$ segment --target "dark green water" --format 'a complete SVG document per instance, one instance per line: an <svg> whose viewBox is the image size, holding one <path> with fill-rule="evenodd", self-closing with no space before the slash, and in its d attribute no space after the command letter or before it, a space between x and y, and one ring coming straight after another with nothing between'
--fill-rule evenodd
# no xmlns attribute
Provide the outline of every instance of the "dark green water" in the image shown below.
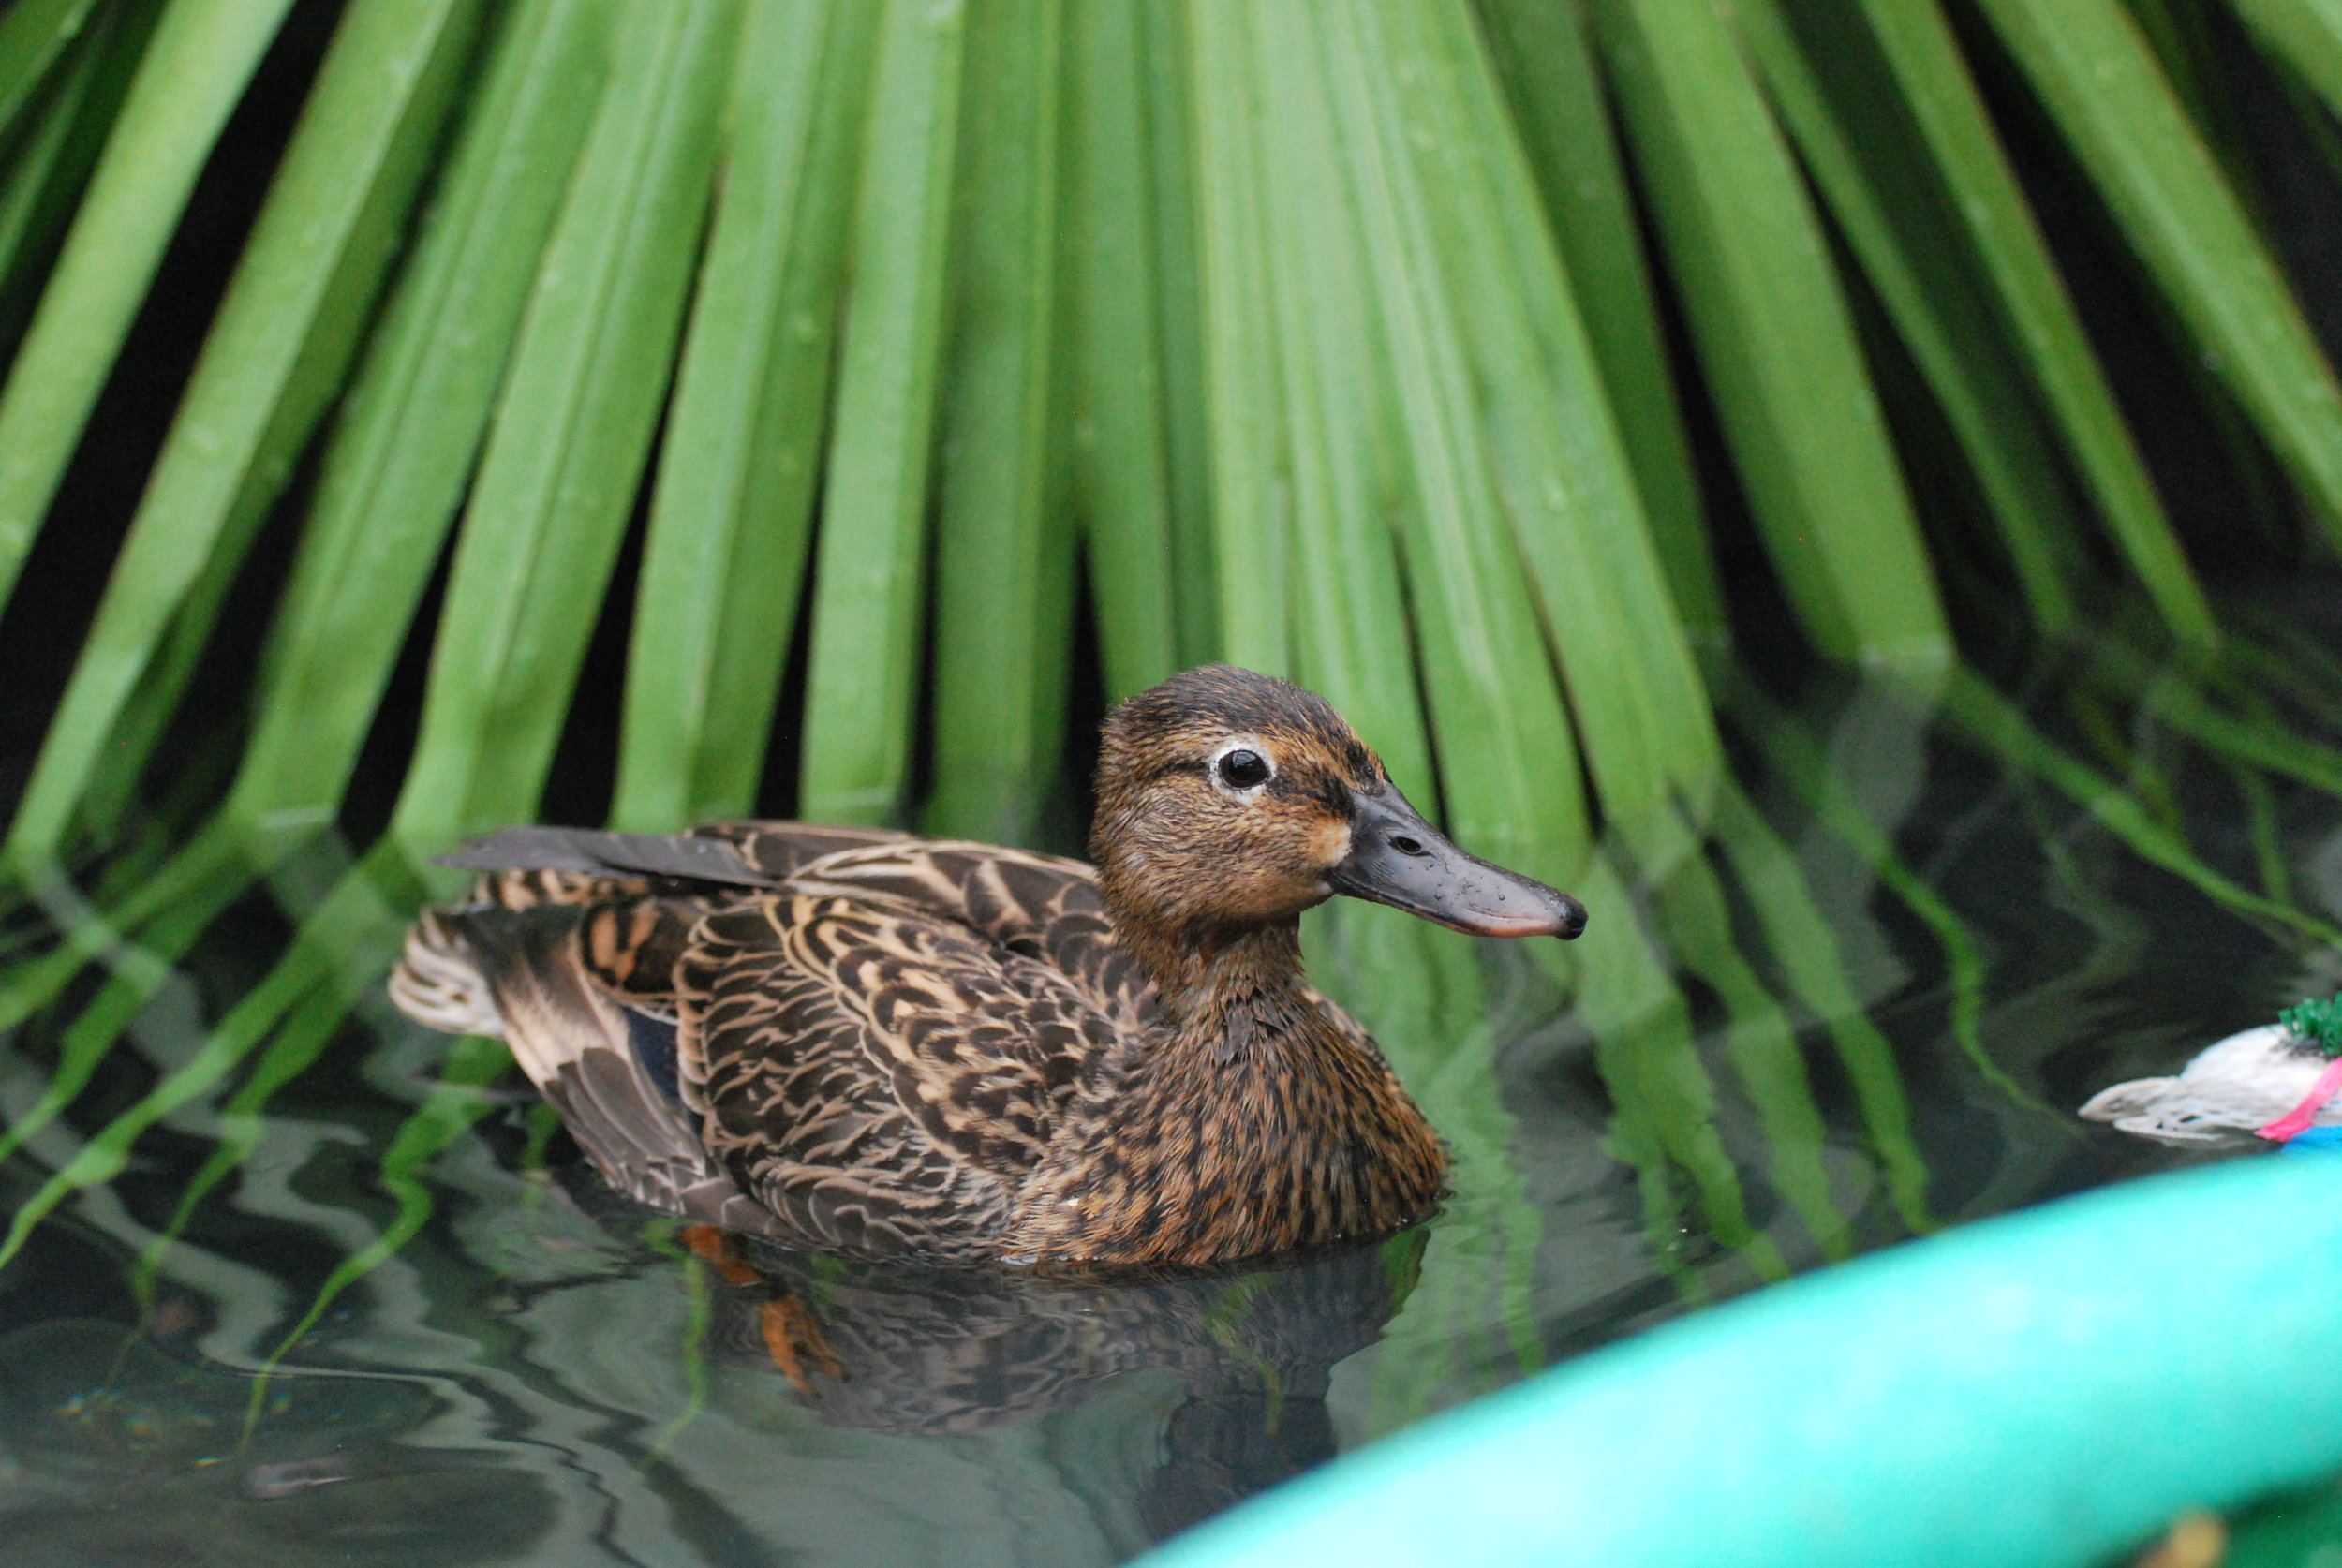
<svg viewBox="0 0 2342 1568"><path fill-rule="evenodd" d="M774 1253L697 1257L671 1224L614 1200L510 1072L479 1088L441 1086L450 1042L400 1019L374 985L257 1117L224 1114L259 1056L239 1061L135 1139L119 1172L68 1191L0 1272L0 1564L1105 1564L1339 1452L1608 1341L1827 1261L2081 1188L2240 1150L2167 1148L2078 1121L2070 1108L2112 1081L2173 1071L2194 1050L2342 977L2315 924L2342 924L2342 803L2273 762L2193 738L2137 692L2106 696L2069 673L2030 693L2031 731L2142 810L2128 838L1974 723L1885 689L1836 687L1801 703L1792 728L1736 707L1754 811L1719 806L1708 847L1655 877L1612 855L1579 888L1614 941L1584 944L1569 970L1360 910L1312 927L1312 973L1369 1020L1458 1154L1457 1197L1434 1223L1380 1249L1260 1274L1112 1288L844 1265ZM13 1211L198 1052L273 965L337 868L328 849L244 893L179 961L82 1095L0 1167L0 1193ZM37 1102L98 989L95 970L5 1037L0 1107L16 1119ZM2320 669L2304 654L2219 701L2303 758L2326 757ZM1831 811L1761 740L1801 734L1838 789ZM9 925L11 984L56 938L24 909ZM190 1206L189 1182L226 1140L249 1150ZM2150 863L2174 842L2211 883Z"/></svg>

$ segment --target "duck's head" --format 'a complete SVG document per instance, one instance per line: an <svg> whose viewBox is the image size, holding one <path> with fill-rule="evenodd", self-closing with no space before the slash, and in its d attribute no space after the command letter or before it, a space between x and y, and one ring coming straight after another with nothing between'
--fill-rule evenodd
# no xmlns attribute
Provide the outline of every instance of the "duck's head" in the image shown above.
<svg viewBox="0 0 2342 1568"><path fill-rule="evenodd" d="M1488 936L1577 936L1586 921L1584 907L1552 887L1470 856L1431 827L1390 781L1380 761L1324 699L1280 680L1225 665L1186 672L1121 703L1104 723L1091 844L1104 895L1130 933L1187 948L1218 933L1284 922L1337 893L1384 903L1462 931Z"/></svg>

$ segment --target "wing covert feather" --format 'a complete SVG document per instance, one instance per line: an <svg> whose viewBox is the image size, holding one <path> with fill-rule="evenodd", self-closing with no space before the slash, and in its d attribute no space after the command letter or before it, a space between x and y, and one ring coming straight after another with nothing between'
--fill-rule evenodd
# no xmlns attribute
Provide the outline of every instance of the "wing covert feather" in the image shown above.
<svg viewBox="0 0 2342 1568"><path fill-rule="evenodd" d="M704 1109L703 1142L749 1191L818 1244L876 1253L912 1249L978 1252L1005 1226L1015 1187L1038 1162L1082 1070L1118 1041L1118 1024L1048 965L1000 948L963 926L863 890L860 896L778 895L737 903L703 918L676 971L685 1096Z"/></svg>
<svg viewBox="0 0 2342 1568"><path fill-rule="evenodd" d="M1110 916L1097 887L1094 868L1079 861L966 841L908 840L834 852L802 865L790 879L790 890L851 898L883 898L969 928L1004 950L1046 964L1123 1029L1140 1029L1157 1014L1151 982L1116 941Z"/></svg>

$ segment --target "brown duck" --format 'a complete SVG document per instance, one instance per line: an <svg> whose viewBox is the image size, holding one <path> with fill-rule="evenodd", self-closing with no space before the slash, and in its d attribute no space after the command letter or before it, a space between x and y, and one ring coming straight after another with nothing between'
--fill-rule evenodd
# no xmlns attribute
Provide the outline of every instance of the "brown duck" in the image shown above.
<svg viewBox="0 0 2342 1568"><path fill-rule="evenodd" d="M630 1196L689 1218L823 1251L1028 1263L1191 1266L1383 1237L1425 1215L1442 1191L1443 1148L1365 1030L1303 980L1297 917L1336 892L1382 902L1469 933L1576 937L1586 915L1566 895L1465 854L1429 825L1328 703L1284 682L1225 666L1187 672L1119 705L1104 723L1089 865L1028 851L873 830L769 822L714 823L677 837L511 828L471 842L446 863L483 870L467 903L424 910L390 987L406 1013L443 1030L498 1034L610 1181Z"/></svg>

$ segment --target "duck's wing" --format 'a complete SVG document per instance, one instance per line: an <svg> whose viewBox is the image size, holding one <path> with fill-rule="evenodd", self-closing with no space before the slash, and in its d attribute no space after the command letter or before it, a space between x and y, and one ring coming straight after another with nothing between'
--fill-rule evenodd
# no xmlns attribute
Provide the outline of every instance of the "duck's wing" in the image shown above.
<svg viewBox="0 0 2342 1568"><path fill-rule="evenodd" d="M808 863L840 851L916 841L911 835L891 829L762 820L742 820L706 822L692 828L688 836L695 840L715 839L729 844L749 863L772 880L784 880Z"/></svg>
<svg viewBox="0 0 2342 1568"><path fill-rule="evenodd" d="M970 927L1001 946L1057 965L1111 1011L1149 1005L1146 979L1118 948L1092 866L1072 859L970 841L923 838L888 829L768 821L706 822L681 836L639 835L553 826L513 826L481 836L438 858L438 864L482 871L471 901L521 909L541 902L588 903L653 892L734 895L736 890L800 890L886 898Z"/></svg>
<svg viewBox="0 0 2342 1568"><path fill-rule="evenodd" d="M1149 979L1116 940L1112 921L1098 889L1094 868L1075 860L980 843L942 839L903 839L896 842L844 849L803 864L789 877L790 891L852 898L879 898L971 930L1000 948L1046 965L1064 977L1083 998L1124 1030L1138 1030L1156 1016L1156 998Z"/></svg>
<svg viewBox="0 0 2342 1568"><path fill-rule="evenodd" d="M674 1066L674 1024L653 1009L632 1005L599 973L589 954L590 932L659 901L648 898L597 904L548 897L515 909L493 902L425 910L410 931L405 954L391 982L391 995L408 1013L435 1028L498 1035L613 1187L641 1203L729 1229L771 1234L775 1227L701 1144L696 1117L681 1102ZM540 887L523 880L500 890L523 898ZM679 924L689 910L664 911L668 925Z"/></svg>
<svg viewBox="0 0 2342 1568"><path fill-rule="evenodd" d="M912 841L909 836L893 830L785 821L746 821L705 823L683 835L645 835L547 825L514 825L469 839L435 863L495 874L522 874L542 880L547 888L568 888L564 902L593 897L596 886L618 882L676 890L702 882L719 887L772 888L810 861L844 851ZM501 901L499 894L475 894L475 901Z"/></svg>
<svg viewBox="0 0 2342 1568"><path fill-rule="evenodd" d="M873 830L780 822L712 823L684 839L541 828L509 830L467 845L449 861L483 869L469 908L427 916L402 969L402 1006L437 1027L476 1028L441 994L435 1017L423 1005L427 979L467 967L491 972L475 989L519 1058L616 1187L662 1207L833 1250L979 1252L1005 1222L1011 1192L1035 1161L1081 1072L1141 1031L1156 1012L1151 985L1118 946L1090 867L1057 857ZM778 1217L757 1226L737 1218L744 1190ZM551 910L544 931L515 929L505 917ZM680 1170L686 1140L703 1163ZM679 1207L684 1191L702 1191L698 1207Z"/></svg>
<svg viewBox="0 0 2342 1568"><path fill-rule="evenodd" d="M805 1245L879 1257L914 1250L945 1256L981 1256L1005 1227L1016 1191L1039 1161L1082 1068L1118 1044L1119 1026L1053 965L1003 948L966 925L867 891L856 896L797 893L747 900L701 919L677 969L678 1051L684 1098L703 1110L700 1139L738 1183Z"/></svg>
<svg viewBox="0 0 2342 1568"><path fill-rule="evenodd" d="M1150 981L1119 945L1091 865L1071 859L971 841L921 838L891 830L782 821L747 821L702 824L687 836L645 836L557 827L511 827L468 841L438 863L482 870L470 901L516 909L545 902L605 905L635 899L596 919L586 936L598 971L631 998L651 1003L663 987L676 947L659 908L679 898L695 898L697 910L763 889L884 900L969 928L996 945L1056 968L1093 1005L1131 1030L1153 1019L1156 1003Z"/></svg>
<svg viewBox="0 0 2342 1568"><path fill-rule="evenodd" d="M469 840L436 860L436 864L493 873L536 873L600 880L656 879L662 881L754 887L770 887L778 879L744 855L736 845L716 836L639 835L556 826L522 825L503 828Z"/></svg>

